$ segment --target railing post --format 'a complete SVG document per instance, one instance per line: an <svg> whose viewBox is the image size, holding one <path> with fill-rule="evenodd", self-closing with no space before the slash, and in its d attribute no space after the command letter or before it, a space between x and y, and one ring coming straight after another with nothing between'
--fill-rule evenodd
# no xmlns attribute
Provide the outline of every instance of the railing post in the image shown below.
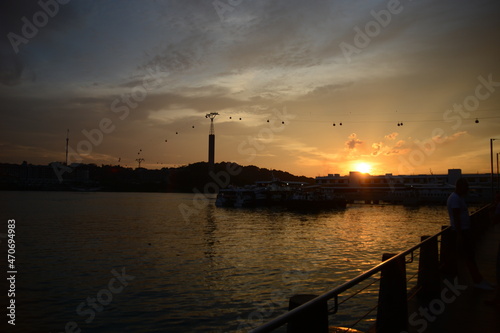
<svg viewBox="0 0 500 333"><path fill-rule="evenodd" d="M456 276L458 271L457 267L456 252L456 242L455 235L452 229L447 226L442 226L442 230L449 228L441 234L441 238L440 257L441 270L443 274L451 277Z"/></svg>
<svg viewBox="0 0 500 333"><path fill-rule="evenodd" d="M376 326L376 332L391 333L399 333L408 330L408 314L407 293L406 274L405 259L403 255L383 267L381 271L381 276L379 294L378 308ZM381 259L384 261L389 259L395 255L385 253Z"/></svg>
<svg viewBox="0 0 500 333"><path fill-rule="evenodd" d="M428 300L438 297L440 292L439 256L438 251L438 245L437 238L433 237L423 244L420 248L420 253L417 288L421 288L418 295ZM431 237L432 236L421 236L421 242Z"/></svg>
<svg viewBox="0 0 500 333"><path fill-rule="evenodd" d="M318 333L328 333L328 306L326 301L317 304L306 311L290 320L287 326L287 333L301 333L305 332ZM289 311L317 297L317 295L305 294L299 294L291 297L289 301Z"/></svg>

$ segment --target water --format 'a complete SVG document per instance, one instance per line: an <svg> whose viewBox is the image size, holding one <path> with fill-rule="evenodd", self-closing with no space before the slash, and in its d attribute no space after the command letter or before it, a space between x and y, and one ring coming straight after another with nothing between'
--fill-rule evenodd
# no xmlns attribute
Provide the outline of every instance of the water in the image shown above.
<svg viewBox="0 0 500 333"><path fill-rule="evenodd" d="M311 213L292 212L276 209L226 209L214 207L213 201L196 200L193 194L133 193L14 192L0 192L1 220L16 219L16 328L20 332L83 332L224 332L245 331L286 311L289 296L298 293L323 293L379 263L383 252L398 252L418 243L421 235L437 233L448 221L445 207L406 208L402 206L378 205L349 205L345 210ZM345 326L370 305L360 301L344 305L333 319ZM367 291L369 302L376 300L376 291ZM6 224L0 232L6 233ZM365 328L368 322L356 328Z"/></svg>

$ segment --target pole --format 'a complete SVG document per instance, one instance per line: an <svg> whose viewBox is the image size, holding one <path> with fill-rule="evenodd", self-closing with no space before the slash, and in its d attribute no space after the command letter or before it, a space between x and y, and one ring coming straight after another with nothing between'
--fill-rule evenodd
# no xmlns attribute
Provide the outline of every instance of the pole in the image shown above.
<svg viewBox="0 0 500 333"><path fill-rule="evenodd" d="M500 191L500 180L499 163L499 153L496 153L497 165L497 191Z"/></svg>
<svg viewBox="0 0 500 333"><path fill-rule="evenodd" d="M438 242L437 238L433 238L421 245L420 252L417 287L420 288L419 295L423 298L430 302L430 301L439 297L440 291L440 284L441 282L439 268L439 261ZM421 242L422 242L431 237L432 236L421 236Z"/></svg>
<svg viewBox="0 0 500 333"><path fill-rule="evenodd" d="M407 294L406 271L405 261L403 256L398 256L398 258L387 264L382 268L379 286L379 295L377 315L376 326L376 332L398 332L408 331L408 307ZM395 254L383 253L382 261L390 259Z"/></svg>
<svg viewBox="0 0 500 333"><path fill-rule="evenodd" d="M68 164L68 151L69 135L69 129L67 129L66 147L65 156L65 166L69 165Z"/></svg>
<svg viewBox="0 0 500 333"><path fill-rule="evenodd" d="M490 150L491 168L491 195L492 201L494 198L494 178L493 173L494 175L493 166L493 141L497 139L491 138L490 139Z"/></svg>
<svg viewBox="0 0 500 333"><path fill-rule="evenodd" d="M319 302L313 307L292 319L288 324L287 329L287 333L299 333L304 332L325 333L329 333L328 312L328 305L326 301L322 302ZM317 297L317 295L307 294L300 294L292 296L289 300L289 311Z"/></svg>

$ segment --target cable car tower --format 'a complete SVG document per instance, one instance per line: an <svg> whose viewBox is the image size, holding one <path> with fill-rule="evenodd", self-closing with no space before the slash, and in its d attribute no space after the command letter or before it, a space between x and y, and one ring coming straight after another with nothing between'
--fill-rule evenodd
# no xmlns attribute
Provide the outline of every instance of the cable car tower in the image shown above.
<svg viewBox="0 0 500 333"><path fill-rule="evenodd" d="M209 152L208 157L209 171L213 171L214 167L214 163L215 157L214 158L215 152L215 136L214 125L213 121L216 116L219 115L217 112L211 112L213 113L206 114L206 118L210 119L211 123L210 125L209 140Z"/></svg>
<svg viewBox="0 0 500 333"><path fill-rule="evenodd" d="M69 137L69 129L67 129L66 145L65 156L65 164L63 165L67 166L68 164L68 153Z"/></svg>

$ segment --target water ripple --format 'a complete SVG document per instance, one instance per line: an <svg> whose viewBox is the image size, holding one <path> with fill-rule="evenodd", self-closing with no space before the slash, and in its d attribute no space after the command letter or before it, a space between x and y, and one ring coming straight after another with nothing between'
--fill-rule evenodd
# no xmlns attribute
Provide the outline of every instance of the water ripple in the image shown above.
<svg viewBox="0 0 500 333"><path fill-rule="evenodd" d="M273 318L286 310L289 297L297 293L323 293L379 263L383 252L398 252L417 243L421 235L437 233L448 222L444 207L425 207L409 210L401 206L351 205L344 210L306 214L277 209L216 209L211 201L201 209L195 208L192 194L118 193L0 192L0 200L7 205L9 217L3 209L2 218L16 218L19 269L22 273L19 283L19 311L26 333L35 327L49 331L62 331L66 322L73 321L84 331L103 332L226 332L247 329ZM88 322L89 316L77 313L77 307L89 298L103 297L115 272L123 269L134 278ZM350 301L333 320L348 322L364 311L377 296L375 289L365 291L366 300ZM193 208L193 213L187 221L179 209L181 203Z"/></svg>

